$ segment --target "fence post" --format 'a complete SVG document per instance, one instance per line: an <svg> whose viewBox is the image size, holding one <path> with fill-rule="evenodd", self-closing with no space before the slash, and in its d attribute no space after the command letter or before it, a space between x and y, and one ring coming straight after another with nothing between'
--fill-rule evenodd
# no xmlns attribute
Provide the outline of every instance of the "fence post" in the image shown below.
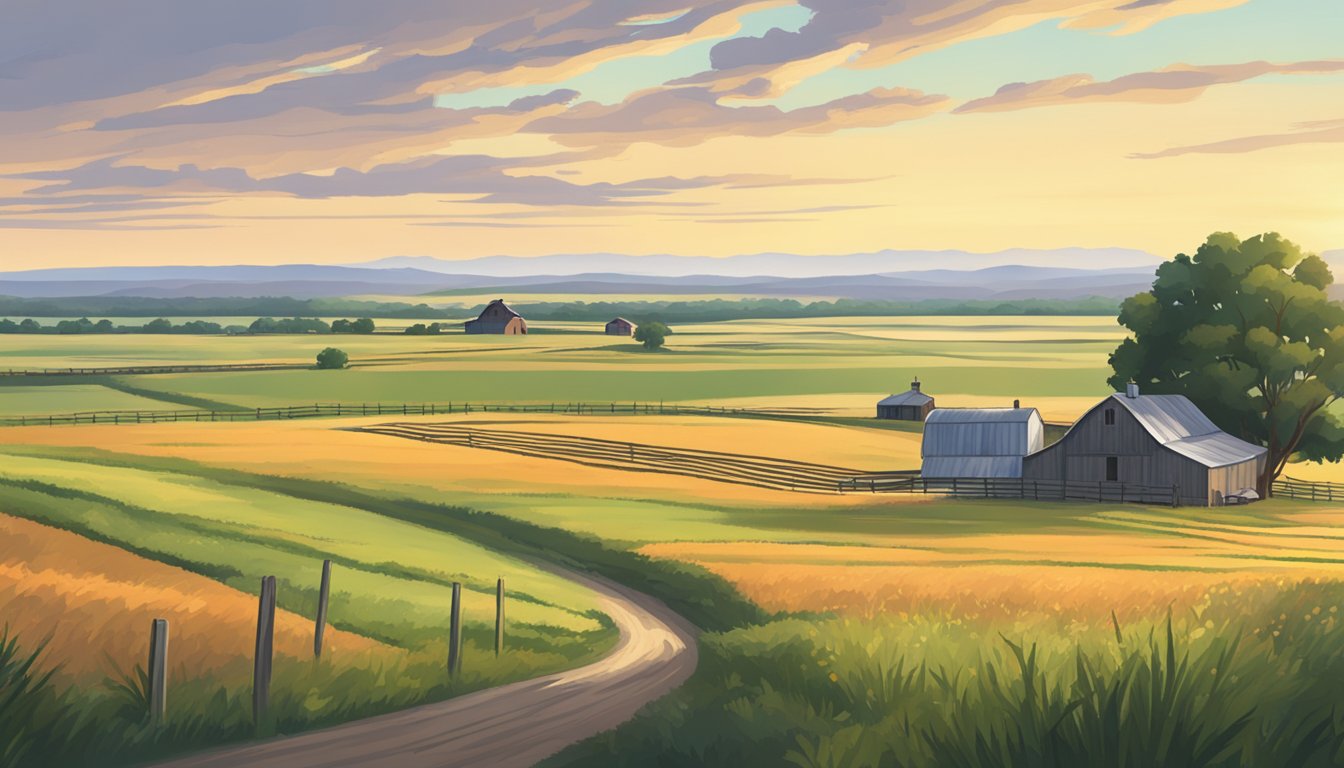
<svg viewBox="0 0 1344 768"><path fill-rule="evenodd" d="M1178 502L1179 494L1178 485L1173 484L1172 488L1171 497L1171 507L1174 508L1178 506Z"/></svg>
<svg viewBox="0 0 1344 768"><path fill-rule="evenodd" d="M462 584L455 581L452 585L452 597L450 617L450 627L448 669L450 677L457 677L461 669L461 594Z"/></svg>
<svg viewBox="0 0 1344 768"><path fill-rule="evenodd" d="M267 576L262 578L259 606L254 663L253 690L253 702L254 724L258 731L262 730L267 714L273 657L274 629L274 621L276 602L276 580L274 576Z"/></svg>
<svg viewBox="0 0 1344 768"><path fill-rule="evenodd" d="M167 619L154 619L152 622L148 662L150 723L156 727L162 725L166 715L166 687L168 642L169 636Z"/></svg>
<svg viewBox="0 0 1344 768"><path fill-rule="evenodd" d="M324 559L322 566L320 588L316 616L314 643L314 656L320 658L322 651L327 618L330 588L331 567L332 561L328 559Z"/></svg>
<svg viewBox="0 0 1344 768"><path fill-rule="evenodd" d="M497 657L501 655L504 647L505 629L505 597L506 591L504 578L500 577L497 582L496 609L495 636L495 653Z"/></svg>

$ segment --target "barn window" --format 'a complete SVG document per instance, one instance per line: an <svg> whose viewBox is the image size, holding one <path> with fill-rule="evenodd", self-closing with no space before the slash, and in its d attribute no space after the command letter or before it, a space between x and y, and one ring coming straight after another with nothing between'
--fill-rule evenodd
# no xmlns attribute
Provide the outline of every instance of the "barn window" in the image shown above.
<svg viewBox="0 0 1344 768"><path fill-rule="evenodd" d="M1107 408L1104 413L1104 425L1111 426L1115 424L1115 410L1112 408Z"/></svg>
<svg viewBox="0 0 1344 768"><path fill-rule="evenodd" d="M1118 481L1118 457L1112 456L1106 458L1106 480L1112 482Z"/></svg>

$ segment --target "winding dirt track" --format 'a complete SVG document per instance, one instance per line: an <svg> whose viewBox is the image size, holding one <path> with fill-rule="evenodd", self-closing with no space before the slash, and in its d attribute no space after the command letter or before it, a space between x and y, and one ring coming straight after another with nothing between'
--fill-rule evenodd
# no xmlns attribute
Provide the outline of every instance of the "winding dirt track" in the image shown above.
<svg viewBox="0 0 1344 768"><path fill-rule="evenodd" d="M483 691L440 702L322 730L198 754L161 764L165 768L350 768L370 766L405 768L446 768L459 766L528 767L576 742L617 726L645 705L679 686L696 668L696 629L656 599L613 583L563 570L560 574L600 593L602 610L621 631L617 646L608 656L586 667Z"/></svg>

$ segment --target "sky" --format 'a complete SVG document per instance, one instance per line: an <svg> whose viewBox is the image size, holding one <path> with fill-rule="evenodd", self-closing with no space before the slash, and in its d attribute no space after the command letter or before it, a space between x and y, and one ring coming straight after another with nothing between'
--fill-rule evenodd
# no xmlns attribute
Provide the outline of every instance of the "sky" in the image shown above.
<svg viewBox="0 0 1344 768"><path fill-rule="evenodd" d="M1312 251L1344 248L1344 4L1336 0L505 0L471 4L424 0L244 0L220 3L13 0L0 27L0 269L165 264L351 263L407 254L452 258L586 252L715 256L770 252L825 255L911 249L993 252L1012 248L1126 247L1166 256L1193 249L1211 231L1278 231Z"/></svg>

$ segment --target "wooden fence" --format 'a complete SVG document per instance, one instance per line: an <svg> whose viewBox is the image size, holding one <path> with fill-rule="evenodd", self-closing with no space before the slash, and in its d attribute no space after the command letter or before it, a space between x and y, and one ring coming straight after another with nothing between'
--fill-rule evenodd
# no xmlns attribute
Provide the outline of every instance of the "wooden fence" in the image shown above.
<svg viewBox="0 0 1344 768"><path fill-rule="evenodd" d="M111 410L39 415L0 416L0 426L45 426L99 424L129 424L189 422L225 422L282 420L306 418L403 415L414 416L482 413L544 413L586 415L689 415L799 417L824 415L828 409L786 408L735 408L707 405L702 406L655 403L566 403L532 404L447 402L404 404L367 403L353 404L334 403L232 410L210 410L194 409L137 411Z"/></svg>
<svg viewBox="0 0 1344 768"><path fill-rule="evenodd" d="M498 451L532 457L556 459L593 466L669 474L782 490L831 493L841 490L845 481L861 473L856 470L812 463L724 452L681 448L544 433L483 429L456 424L393 423L355 429L360 431L428 442Z"/></svg>
<svg viewBox="0 0 1344 768"><path fill-rule="evenodd" d="M274 640L278 590L276 576L265 576L261 579L253 659L252 698L253 727L256 735L271 735L275 724L269 712L275 655ZM168 718L169 621L156 617L151 623L147 670L144 677L144 701L150 726L160 728ZM449 654L445 670L448 678L458 678L462 674L464 650L462 638L462 584L454 581L451 585L452 600L448 621ZM329 559L322 563L319 603L314 628L314 658L321 658L326 624L333 561ZM496 658L505 652L505 611L506 597L505 582L501 576L496 583L493 651Z"/></svg>
<svg viewBox="0 0 1344 768"><path fill-rule="evenodd" d="M1273 483L1272 494L1276 497L1300 500L1321 501L1344 501L1344 483L1306 481L1288 477L1283 477Z"/></svg>
<svg viewBox="0 0 1344 768"><path fill-rule="evenodd" d="M1048 481L1017 478L925 478L914 472L858 476L842 482L839 490L850 492L932 494L947 496L998 499L1019 499L1037 501L1082 501L1155 504L1177 506L1183 503L1203 505L1203 499L1182 498L1178 486L1152 486L1113 482Z"/></svg>

